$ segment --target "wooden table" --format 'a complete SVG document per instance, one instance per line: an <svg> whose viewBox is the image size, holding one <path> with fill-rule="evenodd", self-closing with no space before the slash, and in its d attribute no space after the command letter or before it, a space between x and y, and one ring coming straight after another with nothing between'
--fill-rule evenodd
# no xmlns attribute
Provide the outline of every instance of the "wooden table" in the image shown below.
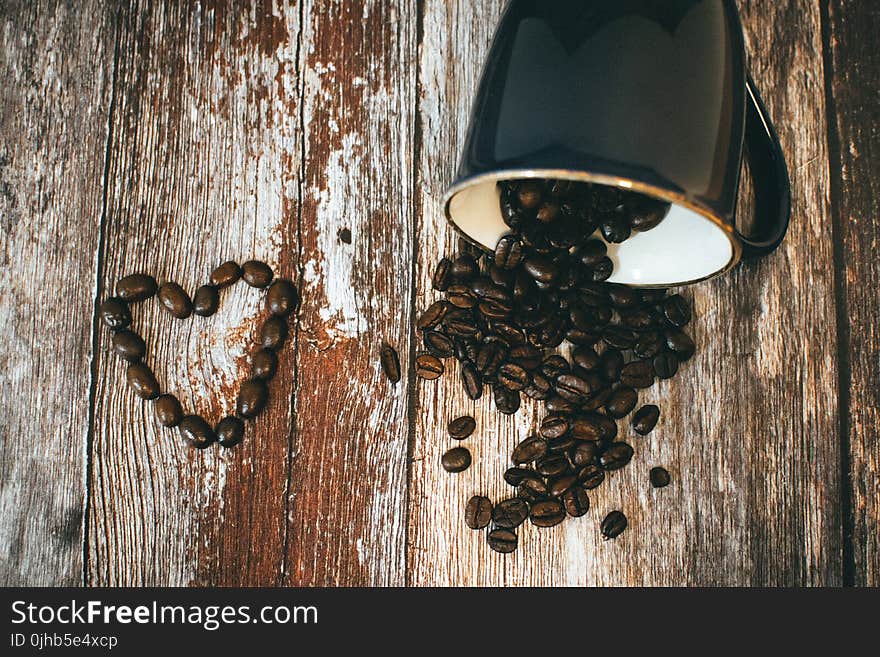
<svg viewBox="0 0 880 657"><path fill-rule="evenodd" d="M464 501L475 491L501 498L508 449L533 427L540 409L529 403L513 418L497 416L486 399L469 403L454 376L437 382L415 381L411 364L417 349L412 317L434 297L428 279L438 255L455 249L454 236L441 217L440 197L453 175L479 70L503 0L410 0L363 2L80 2L10 0L0 6L0 255L0 336L0 583L42 585L880 585L880 368L878 323L880 166L878 89L880 9L872 0L740 1L753 74L776 121L791 169L794 209L790 235L776 255L685 291L696 304L693 332L701 350L676 379L653 388L643 399L660 400L665 415L651 438L635 440L635 462L594 493L589 516L545 531L525 526L515 555L497 555L461 521ZM120 276L142 270L195 289L218 262L262 258L301 287L304 300L272 390L270 408L235 450L190 451L130 391L94 310ZM135 310L161 382L214 421L229 411L260 311L260 293L238 286L226 294L217 319L167 320L152 302ZM455 477L439 468L447 420L464 411L478 418L472 469ZM381 341L398 346L407 375L391 387L376 364ZM626 510L631 526L617 541L602 542L597 522L612 507ZM671 469L673 486L652 491L646 470L657 463Z"/></svg>

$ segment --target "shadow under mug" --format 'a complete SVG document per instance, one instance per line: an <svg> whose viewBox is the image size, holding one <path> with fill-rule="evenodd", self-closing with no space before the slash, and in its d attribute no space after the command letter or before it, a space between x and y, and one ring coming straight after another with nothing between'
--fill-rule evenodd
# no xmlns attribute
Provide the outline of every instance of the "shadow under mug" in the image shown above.
<svg viewBox="0 0 880 657"><path fill-rule="evenodd" d="M501 216L497 181L535 177L573 180L618 187L670 202L672 210L658 227L607 247L614 266L613 282L645 287L682 285L707 279L733 268L742 257L767 255L780 244L788 227L791 201L788 172L778 138L745 64L745 50L741 25L733 0L511 0L496 31L473 106L463 154L456 180L443 198L447 218L477 245L492 251L499 238L510 231ZM755 236L745 236L736 231L735 214L744 146L755 187Z"/></svg>

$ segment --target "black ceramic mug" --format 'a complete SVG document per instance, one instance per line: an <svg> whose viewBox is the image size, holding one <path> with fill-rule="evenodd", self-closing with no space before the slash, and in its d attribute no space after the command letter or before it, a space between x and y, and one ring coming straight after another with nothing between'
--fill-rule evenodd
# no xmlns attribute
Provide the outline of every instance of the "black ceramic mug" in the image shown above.
<svg viewBox="0 0 880 657"><path fill-rule="evenodd" d="M448 219L468 237L490 251L507 229L500 212L497 181L532 177L566 179L620 187L672 203L671 210L659 227L608 247L616 268L610 281L641 286L670 286L704 280L731 269L744 256L762 256L774 250L784 237L791 212L788 174L778 138L746 68L742 29L733 0L511 0L495 34L475 100L458 175L443 201ZM736 231L735 215L744 145L755 186L756 236L745 236Z"/></svg>

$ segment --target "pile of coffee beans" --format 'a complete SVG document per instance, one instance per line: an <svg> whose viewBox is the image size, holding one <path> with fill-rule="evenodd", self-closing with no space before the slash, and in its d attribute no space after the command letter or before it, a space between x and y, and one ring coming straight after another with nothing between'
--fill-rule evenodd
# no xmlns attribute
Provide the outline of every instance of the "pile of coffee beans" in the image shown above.
<svg viewBox="0 0 880 657"><path fill-rule="evenodd" d="M454 358L459 362L462 388L473 401L489 390L499 413L516 414L523 396L543 401L547 412L535 434L524 438L514 449L504 479L515 491L509 498L494 503L482 496L471 497L465 510L465 523L476 530L491 527L486 539L493 550L506 553L517 549L516 528L528 519L534 526L549 527L589 511L589 491L602 484L607 474L626 466L633 457L634 447L618 438L618 422L638 407L638 391L670 377L696 352L694 342L683 330L692 317L688 301L663 289L638 289L606 282L614 269L605 244L623 242L635 232L656 228L669 212L669 204L617 189L569 181L528 179L499 183L502 215L511 232L500 239L493 253L481 253L460 239L459 253L436 264L432 286L445 297L431 304L417 319L425 350L415 358L416 375L424 379L436 379L446 371L444 360ZM658 406L648 405L637 409L631 420L633 432L646 436L660 419ZM460 445L442 455L442 468L459 473L471 464L470 452ZM624 531L628 521L621 511L611 511L600 525L603 537L614 538ZM449 436L460 441L472 423L465 417L450 422ZM668 485L669 474L657 467L649 475L653 487ZM399 366L384 371L399 378ZM599 230L605 241L592 236Z"/></svg>
<svg viewBox="0 0 880 657"><path fill-rule="evenodd" d="M277 352L282 348L288 333L287 319L300 304L299 294L291 281L275 277L272 269L263 262L252 260L240 265L231 261L221 264L210 275L210 284L199 287L191 299L181 286L171 280L159 285L153 276L138 273L121 278L116 285L116 296L108 298L99 307L99 316L112 332L112 349L128 363L126 379L135 394L146 400L152 400L157 420L165 427L176 427L187 443L201 450L216 442L225 447L232 447L243 439L246 420L254 419L266 406L269 394L268 385L276 372L278 364ZM162 308L175 318L186 319L194 314L204 317L214 314L219 307L220 291L241 279L252 287L266 289L265 302L270 315L259 329L257 350L252 354L250 378L242 383L237 400L236 414L221 419L213 429L204 418L196 414L186 415L179 400L174 395L161 393L159 384L150 367L143 362L147 347L141 336L131 329L132 317L129 306L156 296Z"/></svg>

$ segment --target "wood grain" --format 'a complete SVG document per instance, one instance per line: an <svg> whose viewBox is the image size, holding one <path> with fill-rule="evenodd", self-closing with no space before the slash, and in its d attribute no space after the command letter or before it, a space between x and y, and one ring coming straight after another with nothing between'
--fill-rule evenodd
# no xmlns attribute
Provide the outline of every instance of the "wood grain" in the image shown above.
<svg viewBox="0 0 880 657"><path fill-rule="evenodd" d="M835 242L838 246L838 322L841 344L841 396L844 415L842 429L850 451L844 474L848 479L850 499L843 505L849 515L846 529L852 541L852 585L880 586L880 445L877 440L880 421L880 304L877 291L880 286L880 266L876 255L880 243L880 147L878 143L880 112L876 100L880 77L880 53L873 43L880 28L880 5L865 1L844 3L835 0L827 2L826 57L831 124L830 129L832 186L835 220Z"/></svg>
<svg viewBox="0 0 880 657"><path fill-rule="evenodd" d="M528 405L513 420L496 416L487 399L468 403L454 380L419 385L410 518L410 577L413 584L498 585L791 585L840 583L842 549L839 507L839 448L837 443L835 335L827 320L834 314L832 247L826 236L830 219L819 5L796 1L777 3L741 3L753 73L776 120L792 174L794 209L791 231L782 249L763 262L746 264L722 279L690 288L698 317L691 328L701 351L674 380L655 387L641 401L658 401L665 415L649 439L627 436L638 450L632 464L594 493L589 515L548 530L522 529L519 552L506 557L488 552L483 533L467 530L460 514L466 499L477 491L497 499L511 494L500 479L509 449L535 426L536 410ZM460 151L469 102L501 3L429 2L425 5L420 65L421 156L419 162L420 212L417 303L423 308L430 300L429 273L438 256L453 249L450 232L442 228L439 200L453 173L452 157L439 166L435 154ZM476 464L463 475L451 476L439 469L439 456L448 446L444 423L460 411L473 411L479 426L470 444ZM615 542L602 542L598 529L600 518L616 507L626 511L631 527ZM651 490L646 478L650 466L668 466L675 482L668 489Z"/></svg>
<svg viewBox="0 0 880 657"><path fill-rule="evenodd" d="M102 183L112 71L114 22L112 13L99 2L82 2L75 8L66 2L4 2L0 11L0 189L0 386L4 390L0 403L0 583L5 586L36 585L76 585L82 582L82 525L86 500L85 471L89 413L90 362L93 356L91 326L102 208Z"/></svg>

